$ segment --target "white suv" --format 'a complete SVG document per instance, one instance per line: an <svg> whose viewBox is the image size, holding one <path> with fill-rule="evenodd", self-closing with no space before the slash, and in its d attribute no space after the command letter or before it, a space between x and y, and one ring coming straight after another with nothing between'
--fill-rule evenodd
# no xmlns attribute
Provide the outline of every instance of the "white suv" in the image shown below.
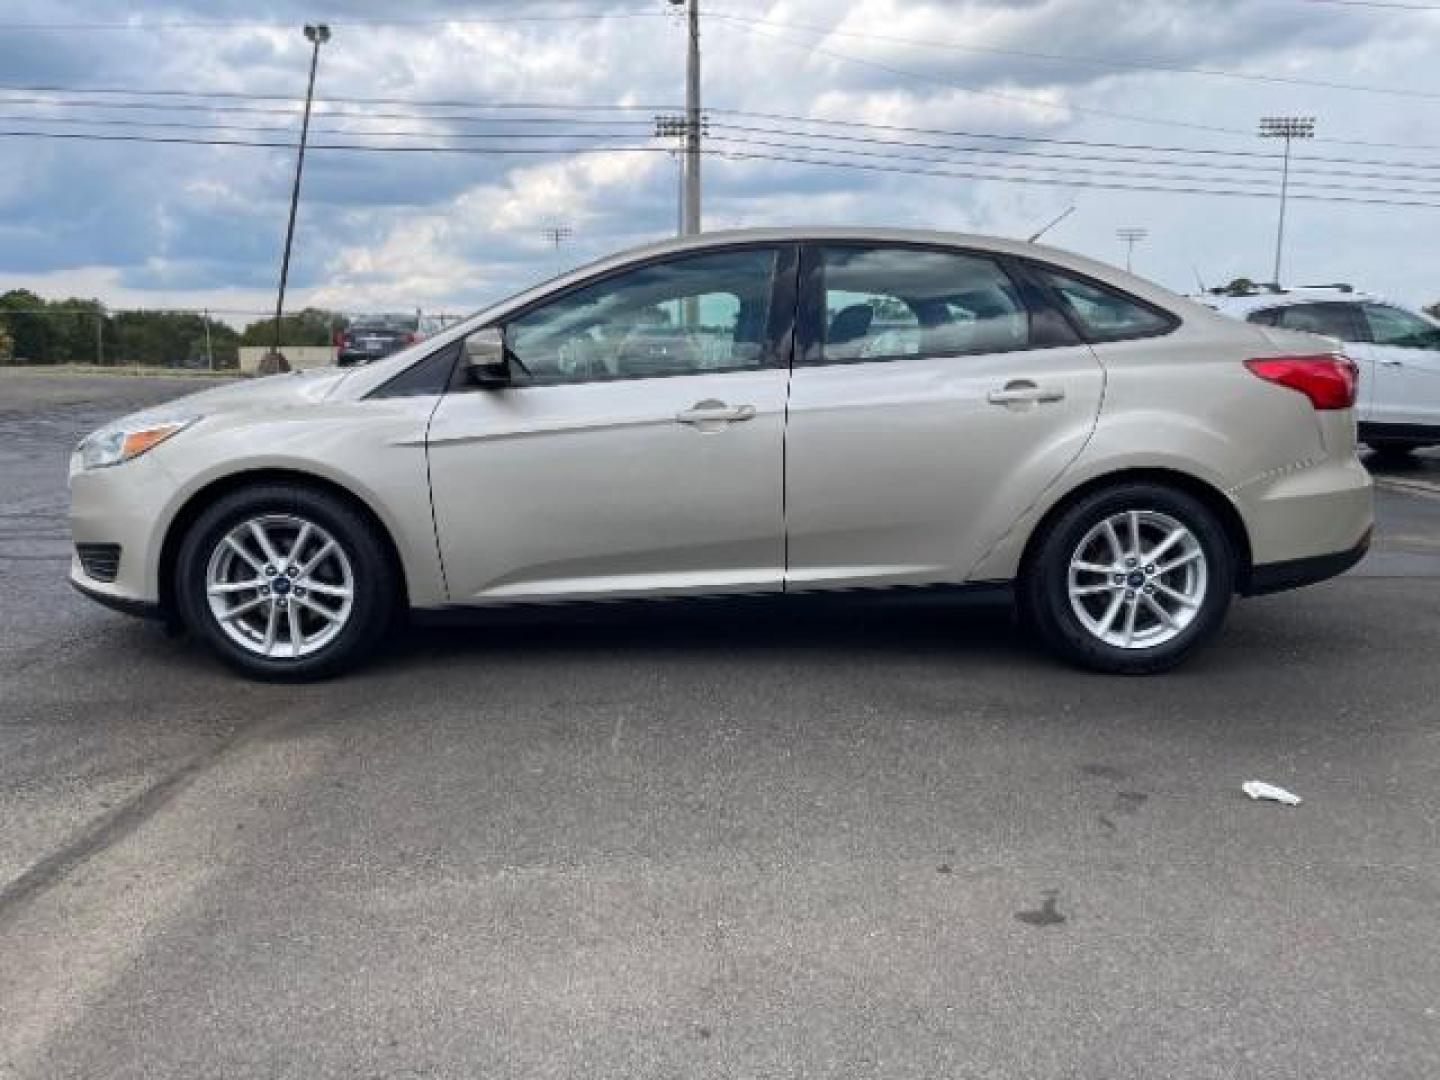
<svg viewBox="0 0 1440 1080"><path fill-rule="evenodd" d="M1225 314L1255 324L1326 335L1344 342L1346 353L1357 362L1361 374L1357 410L1360 439L1382 456L1402 456L1417 448L1440 444L1440 324L1422 314L1344 285L1285 288L1264 285L1242 295L1208 295L1200 299Z"/></svg>

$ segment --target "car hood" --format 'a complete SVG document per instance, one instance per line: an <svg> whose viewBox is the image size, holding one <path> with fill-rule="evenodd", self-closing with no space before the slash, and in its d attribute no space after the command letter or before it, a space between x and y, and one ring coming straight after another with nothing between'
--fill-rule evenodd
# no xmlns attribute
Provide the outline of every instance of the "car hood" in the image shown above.
<svg viewBox="0 0 1440 1080"><path fill-rule="evenodd" d="M162 422L169 419L227 414L259 408L269 409L306 406L325 400L352 374L354 370L326 367L244 380L205 390L176 399L157 407L124 417L119 423L146 421Z"/></svg>

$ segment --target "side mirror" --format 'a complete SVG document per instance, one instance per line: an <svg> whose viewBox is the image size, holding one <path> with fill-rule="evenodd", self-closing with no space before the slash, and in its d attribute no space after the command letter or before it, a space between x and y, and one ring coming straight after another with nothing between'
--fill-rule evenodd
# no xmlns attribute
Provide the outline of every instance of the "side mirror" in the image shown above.
<svg viewBox="0 0 1440 1080"><path fill-rule="evenodd" d="M512 385L511 373L503 335L500 329L491 327L478 330L467 337L464 343L464 360L470 380L480 388L497 389Z"/></svg>

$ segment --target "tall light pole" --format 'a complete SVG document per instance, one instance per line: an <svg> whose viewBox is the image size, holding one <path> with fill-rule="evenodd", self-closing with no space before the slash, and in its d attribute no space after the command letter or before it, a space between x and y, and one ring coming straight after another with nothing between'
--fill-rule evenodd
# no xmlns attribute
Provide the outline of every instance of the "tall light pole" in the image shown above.
<svg viewBox="0 0 1440 1080"><path fill-rule="evenodd" d="M279 354L281 343L281 323L299 199L318 62L319 47L330 39L330 30L327 24L306 24L304 28L304 35L313 46L308 85L303 114L301 135L300 139L278 290L272 348L272 353Z"/></svg>
<svg viewBox="0 0 1440 1080"><path fill-rule="evenodd" d="M668 0L671 5L686 7L688 45L686 71L686 103L683 152L684 156L684 198L682 222L682 235L693 235L701 231L701 95L699 29L699 0Z"/></svg>
<svg viewBox="0 0 1440 1080"><path fill-rule="evenodd" d="M1141 227L1121 227L1116 230L1116 236L1127 244L1126 262L1126 271L1130 272L1132 268L1134 247L1136 243L1148 238L1148 229Z"/></svg>
<svg viewBox="0 0 1440 1080"><path fill-rule="evenodd" d="M1284 152L1280 193L1280 203L1272 281L1279 285L1281 271L1291 144L1294 139L1314 138L1315 117L1281 116L1262 117L1258 134L1263 138L1284 138Z"/></svg>

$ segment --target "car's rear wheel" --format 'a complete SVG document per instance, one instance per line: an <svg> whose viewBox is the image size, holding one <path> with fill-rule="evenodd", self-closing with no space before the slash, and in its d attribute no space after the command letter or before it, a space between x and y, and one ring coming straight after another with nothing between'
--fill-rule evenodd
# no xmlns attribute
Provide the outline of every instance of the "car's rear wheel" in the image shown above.
<svg viewBox="0 0 1440 1080"><path fill-rule="evenodd" d="M1043 640L1063 657L1093 670L1122 674L1150 674L1174 667L1221 626L1235 589L1235 556L1223 525L1202 501L1183 491L1154 483L1125 483L1091 493L1062 511L1038 540L1019 582L1022 609Z"/></svg>
<svg viewBox="0 0 1440 1080"><path fill-rule="evenodd" d="M176 563L176 595L184 622L229 663L254 676L276 679L311 679L333 674L356 662L379 641L394 611L395 575L383 543L368 520L343 499L324 491L291 484L268 484L235 490L201 513L185 537Z"/></svg>

